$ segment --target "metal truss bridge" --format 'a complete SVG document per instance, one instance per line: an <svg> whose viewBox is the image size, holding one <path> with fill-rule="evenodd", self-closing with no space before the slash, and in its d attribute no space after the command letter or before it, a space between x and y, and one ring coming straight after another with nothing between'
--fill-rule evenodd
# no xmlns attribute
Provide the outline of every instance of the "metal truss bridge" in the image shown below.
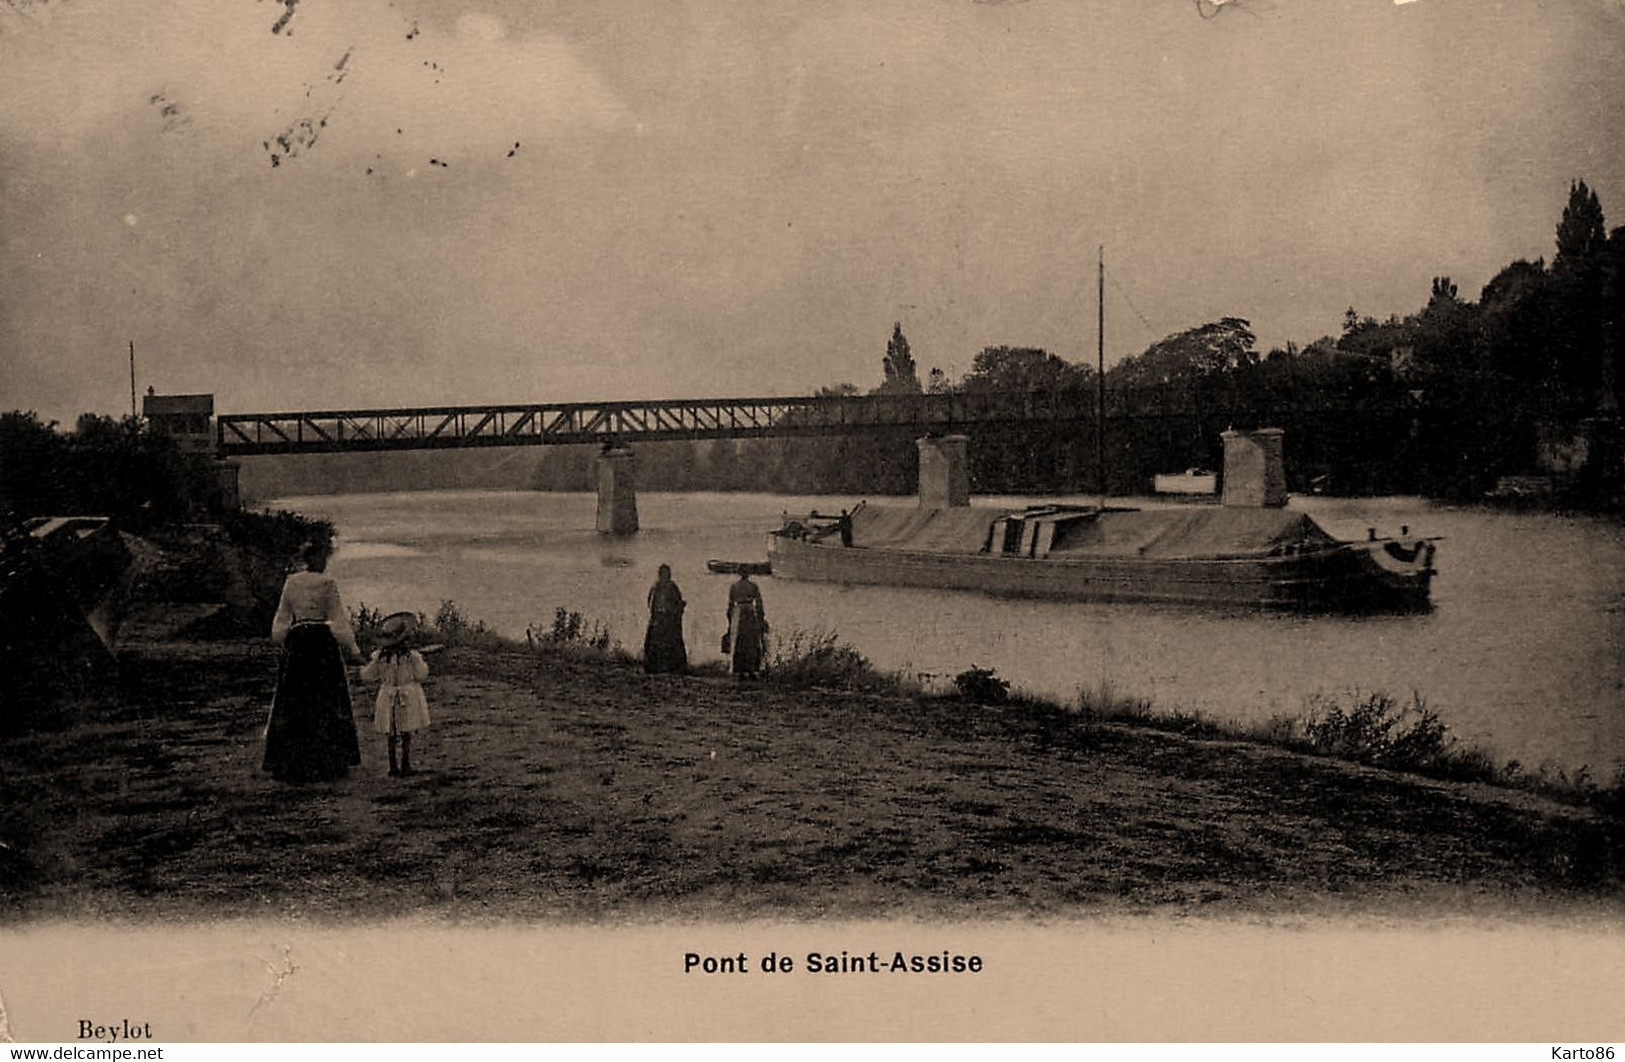
<svg viewBox="0 0 1625 1062"><path fill-rule="evenodd" d="M980 425L1093 420L1096 397L1093 389L1077 391L657 400L269 413L220 414L216 421L218 453L223 456L449 448L479 446L599 443L620 445L640 442L784 436L840 435L866 431L908 428L922 435L959 433Z"/></svg>

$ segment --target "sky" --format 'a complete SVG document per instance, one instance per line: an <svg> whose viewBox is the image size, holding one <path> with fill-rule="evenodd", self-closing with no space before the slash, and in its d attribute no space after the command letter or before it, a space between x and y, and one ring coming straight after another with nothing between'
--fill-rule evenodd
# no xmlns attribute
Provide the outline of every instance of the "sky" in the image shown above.
<svg viewBox="0 0 1625 1062"><path fill-rule="evenodd" d="M213 393L222 413L803 393L840 381L875 387L894 321L902 325L919 366L961 377L986 345L1036 345L1073 361L1095 361L1097 253L1105 248L1107 363L1223 315L1250 319L1262 349L1336 332L1347 307L1379 317L1420 309L1439 274L1471 296L1509 261L1547 256L1571 180L1587 180L1614 226L1625 221L1625 0L751 0L164 0L0 0L0 405L70 424L80 412L128 413L132 342L139 390Z"/></svg>

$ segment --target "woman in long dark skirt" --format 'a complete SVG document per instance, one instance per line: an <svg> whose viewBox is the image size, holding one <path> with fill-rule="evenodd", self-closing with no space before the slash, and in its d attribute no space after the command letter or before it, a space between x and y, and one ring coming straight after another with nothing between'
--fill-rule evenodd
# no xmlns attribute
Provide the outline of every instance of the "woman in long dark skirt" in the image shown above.
<svg viewBox="0 0 1625 1062"><path fill-rule="evenodd" d="M661 564L658 569L658 579L648 593L649 619L643 651L644 668L651 673L685 671L688 664L682 626L683 616L686 604L677 585L671 578L671 571L669 565Z"/></svg>
<svg viewBox="0 0 1625 1062"><path fill-rule="evenodd" d="M283 647L276 690L267 727L263 769L282 782L330 781L345 776L349 768L361 762L343 653L359 662L361 655L335 582L324 573L330 548L313 543L302 550L306 569L287 576L272 629L272 642Z"/></svg>
<svg viewBox="0 0 1625 1062"><path fill-rule="evenodd" d="M761 671L768 625L760 592L747 573L742 572L739 578L729 589L728 631L724 651L730 655L732 670L737 677L755 676Z"/></svg>

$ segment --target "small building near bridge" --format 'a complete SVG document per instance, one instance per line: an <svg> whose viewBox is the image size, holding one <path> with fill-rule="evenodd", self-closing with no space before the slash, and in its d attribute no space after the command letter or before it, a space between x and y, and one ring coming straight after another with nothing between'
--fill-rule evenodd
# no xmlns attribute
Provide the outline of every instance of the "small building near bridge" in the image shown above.
<svg viewBox="0 0 1625 1062"><path fill-rule="evenodd" d="M214 398L213 394L192 394L160 395L149 388L143 403L143 414L154 430L172 438L181 453L211 454L215 447L213 428Z"/></svg>
<svg viewBox="0 0 1625 1062"><path fill-rule="evenodd" d="M214 424L214 394L188 394L162 395L149 388L143 402L143 414L154 431L171 438L179 453L201 457L213 457L216 451ZM216 503L223 508L233 510L240 507L240 467L238 461L218 460L213 463L215 481Z"/></svg>

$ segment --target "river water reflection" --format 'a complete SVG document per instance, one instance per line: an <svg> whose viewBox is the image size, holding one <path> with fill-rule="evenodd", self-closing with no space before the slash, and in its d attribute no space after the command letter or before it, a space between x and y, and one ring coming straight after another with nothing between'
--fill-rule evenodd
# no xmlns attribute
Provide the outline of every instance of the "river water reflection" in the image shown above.
<svg viewBox="0 0 1625 1062"><path fill-rule="evenodd" d="M1149 606L1079 604L1001 599L976 594L760 580L774 631L833 630L879 665L943 682L973 664L994 668L1019 688L1069 699L1084 687L1149 699L1156 708L1194 710L1224 720L1253 721L1303 713L1310 697L1382 690L1404 698L1418 692L1461 740L1532 768L1545 762L1609 778L1625 756L1625 529L1606 520L1445 508L1417 499L1292 499L1292 507L1309 513L1334 535L1362 538L1368 526L1441 536L1433 612L1422 616L1338 617L1227 613ZM331 567L349 604L434 613L445 599L502 632L521 636L528 625L549 626L556 607L577 611L606 624L629 649L641 647L645 596L659 563L669 563L689 603L684 627L692 660L717 659L728 579L705 571L707 558L763 559L766 533L785 512L832 511L856 499L736 494L641 494L642 532L621 540L594 532L594 495L480 491L293 497L274 504L334 520L341 544Z"/></svg>

